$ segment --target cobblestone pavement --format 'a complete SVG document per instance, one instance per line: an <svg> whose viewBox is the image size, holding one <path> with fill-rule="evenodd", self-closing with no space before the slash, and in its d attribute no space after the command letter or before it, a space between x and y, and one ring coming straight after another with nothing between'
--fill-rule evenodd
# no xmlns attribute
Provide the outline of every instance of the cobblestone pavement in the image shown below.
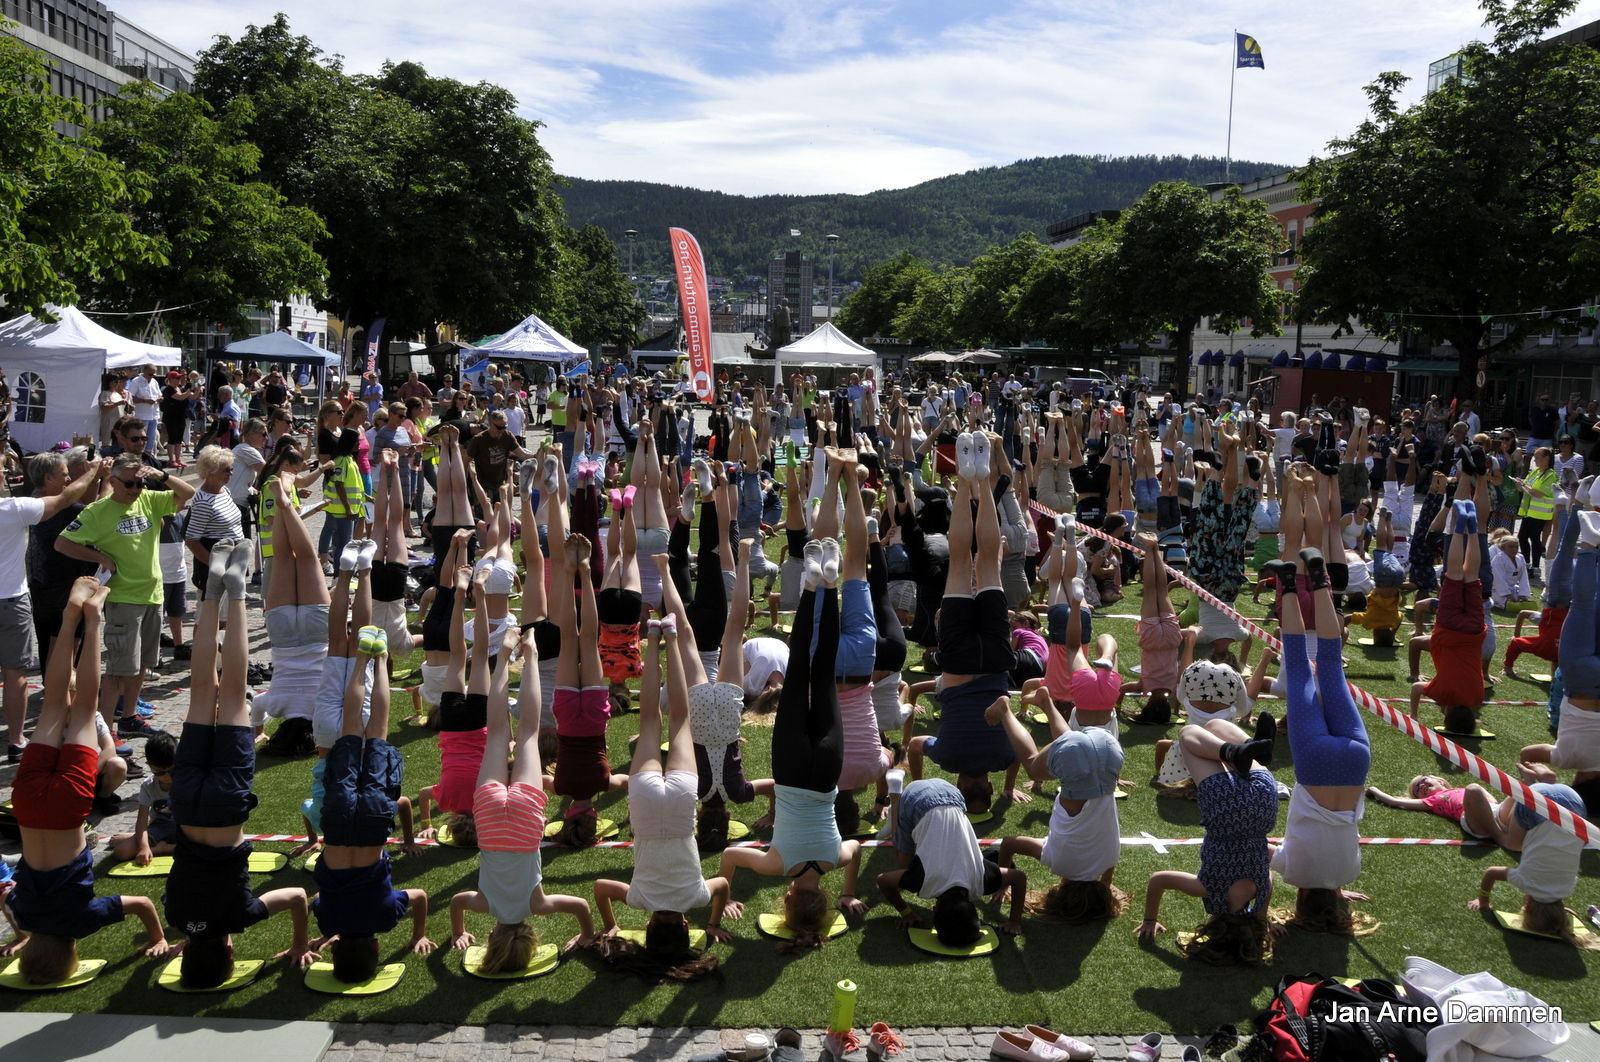
<svg viewBox="0 0 1600 1062"><path fill-rule="evenodd" d="M604 1062L615 1059L636 1059L645 1062L686 1062L696 1056L712 1055L719 1051L722 1030L690 1027L630 1028L510 1025L468 1026L340 1023L324 1062L395 1062L412 1059L442 1059L446 1062ZM945 1027L898 1029L907 1046L896 1062L961 1062L993 1058L988 1050L997 1030L993 1027ZM1122 1060L1138 1037L1095 1036L1079 1038L1095 1046L1097 1059ZM1161 1059L1179 1060L1184 1045L1203 1046L1203 1037L1165 1037ZM804 1033L803 1052L808 1061L825 1057L822 1033ZM867 1059L864 1050L850 1056L850 1061Z"/></svg>

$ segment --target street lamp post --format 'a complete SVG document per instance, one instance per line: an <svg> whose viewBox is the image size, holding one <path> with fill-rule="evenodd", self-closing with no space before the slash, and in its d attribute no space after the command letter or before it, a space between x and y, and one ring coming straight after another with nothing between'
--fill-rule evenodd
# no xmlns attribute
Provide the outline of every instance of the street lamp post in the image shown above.
<svg viewBox="0 0 1600 1062"><path fill-rule="evenodd" d="M834 248L840 238L834 234L829 234L824 237L828 247L829 255L828 298L828 321L831 325L832 316L834 290Z"/></svg>
<svg viewBox="0 0 1600 1062"><path fill-rule="evenodd" d="M637 230L631 228L624 231L624 235L628 243L629 258L628 275L630 286L635 292L637 298L636 276L634 270L634 244L638 234Z"/></svg>

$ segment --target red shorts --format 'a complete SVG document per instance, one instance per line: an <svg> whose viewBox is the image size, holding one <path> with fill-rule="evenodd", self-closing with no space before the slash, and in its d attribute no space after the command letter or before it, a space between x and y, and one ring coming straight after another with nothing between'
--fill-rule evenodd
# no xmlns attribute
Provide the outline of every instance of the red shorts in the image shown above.
<svg viewBox="0 0 1600 1062"><path fill-rule="evenodd" d="M32 829L66 831L81 828L90 813L98 782L99 752L97 748L78 744L69 744L59 748L32 741L26 747L13 784L12 799L14 812L20 826Z"/></svg>
<svg viewBox="0 0 1600 1062"><path fill-rule="evenodd" d="M1484 685L1482 653L1485 633L1468 634L1436 625L1430 641L1430 652L1436 668L1436 677L1427 684L1424 693L1432 701L1444 707L1459 705L1474 707L1482 705L1484 698Z"/></svg>

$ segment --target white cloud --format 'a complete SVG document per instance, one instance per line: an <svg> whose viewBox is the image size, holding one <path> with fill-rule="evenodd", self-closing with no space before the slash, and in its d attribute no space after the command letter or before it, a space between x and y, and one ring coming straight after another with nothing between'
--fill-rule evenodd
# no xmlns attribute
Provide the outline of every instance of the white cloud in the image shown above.
<svg viewBox="0 0 1600 1062"><path fill-rule="evenodd" d="M283 2L294 27L357 70L376 70L384 59L416 59L435 74L501 83L518 95L524 114L548 123L543 137L560 172L583 177L655 180L742 193L852 191L904 186L973 167L1053 154L1223 154L1234 27L1261 41L1267 69L1237 71L1233 147L1235 158L1296 164L1354 127L1366 113L1363 87L1381 70L1401 69L1419 93L1428 64L1481 33L1479 8L1470 0L1350 0L1297 5L1169 0L1135 6L1103 0L1029 0L982 15L864 3L828 5L787 0L761 8L686 0L558 0L513 6L441 8L415 0L350 0L335 5ZM215 34L243 31L237 5L216 0L123 0L116 9L177 45L198 50ZM1600 0L1585 0L1569 26L1600 17Z"/></svg>

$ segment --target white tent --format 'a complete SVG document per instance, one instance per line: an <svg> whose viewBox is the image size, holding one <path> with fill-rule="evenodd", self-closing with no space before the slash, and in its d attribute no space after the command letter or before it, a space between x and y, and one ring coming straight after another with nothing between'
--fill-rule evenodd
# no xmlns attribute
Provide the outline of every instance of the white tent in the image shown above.
<svg viewBox="0 0 1600 1062"><path fill-rule="evenodd" d="M39 452L78 436L97 436L100 420L98 401L102 375L107 371L151 365L176 366L181 363L181 348L151 345L120 336L98 325L75 307L50 307L59 320L48 324L27 313L0 325L0 366L7 374L14 398L11 433L26 452Z"/></svg>
<svg viewBox="0 0 1600 1062"><path fill-rule="evenodd" d="M876 353L850 339L830 322L822 325L807 335L777 351L777 368L781 379L787 369L800 367L839 368L856 371L877 365Z"/></svg>
<svg viewBox="0 0 1600 1062"><path fill-rule="evenodd" d="M461 349L459 356L459 371L462 379L473 379L475 387L482 388L488 364L498 360L558 363L560 373L567 373L589 358L589 351L556 331L536 315L529 315L526 319L504 333L477 347Z"/></svg>

